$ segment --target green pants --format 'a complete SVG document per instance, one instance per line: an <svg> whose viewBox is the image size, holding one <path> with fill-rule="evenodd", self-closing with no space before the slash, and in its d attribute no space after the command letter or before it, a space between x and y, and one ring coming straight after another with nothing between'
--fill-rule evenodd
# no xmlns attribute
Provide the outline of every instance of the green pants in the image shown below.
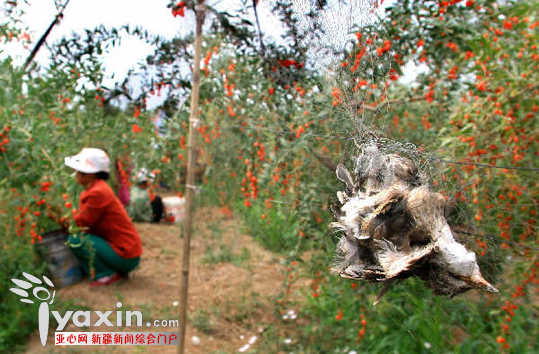
<svg viewBox="0 0 539 354"><path fill-rule="evenodd" d="M73 253L80 263L84 271L93 279L97 279L117 273L126 274L138 266L141 257L127 259L119 256L103 238L90 234L80 233L82 234L69 235L68 242ZM92 267L95 272L92 272Z"/></svg>

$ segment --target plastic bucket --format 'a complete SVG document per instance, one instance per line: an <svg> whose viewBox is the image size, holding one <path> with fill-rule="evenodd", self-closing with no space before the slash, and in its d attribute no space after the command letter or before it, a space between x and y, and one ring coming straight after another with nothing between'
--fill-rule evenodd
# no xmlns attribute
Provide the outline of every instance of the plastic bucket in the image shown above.
<svg viewBox="0 0 539 354"><path fill-rule="evenodd" d="M185 213L185 199L175 196L167 197L162 198L164 209L165 221L174 223L178 223L183 221Z"/></svg>
<svg viewBox="0 0 539 354"><path fill-rule="evenodd" d="M57 230L46 233L42 236L42 242L37 245L38 251L42 256L53 279L54 284L59 287L63 287L77 283L81 281L83 277L83 273L79 263L69 248L65 243L69 235L62 230Z"/></svg>

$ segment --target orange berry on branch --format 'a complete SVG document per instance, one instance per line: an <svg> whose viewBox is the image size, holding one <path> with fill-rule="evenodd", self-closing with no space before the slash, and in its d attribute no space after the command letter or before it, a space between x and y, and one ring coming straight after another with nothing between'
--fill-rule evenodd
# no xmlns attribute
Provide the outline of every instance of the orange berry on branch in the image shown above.
<svg viewBox="0 0 539 354"><path fill-rule="evenodd" d="M336 320L338 321L342 320L343 316L343 314L341 310L342 309L338 309L338 312L336 316L335 317Z"/></svg>
<svg viewBox="0 0 539 354"><path fill-rule="evenodd" d="M363 338L365 334L365 327L363 327L358 333L361 339L362 338Z"/></svg>

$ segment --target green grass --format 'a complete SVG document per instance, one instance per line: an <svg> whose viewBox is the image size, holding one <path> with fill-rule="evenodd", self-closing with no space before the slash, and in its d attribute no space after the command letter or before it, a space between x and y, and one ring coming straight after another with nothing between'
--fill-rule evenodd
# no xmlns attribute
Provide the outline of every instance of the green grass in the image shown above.
<svg viewBox="0 0 539 354"><path fill-rule="evenodd" d="M295 212L288 209L288 206L275 205L270 209L265 208L262 202L255 202L251 207L247 208L242 205L237 205L244 219L247 233L254 237L263 246L273 252L284 254L288 254L295 253L300 247L302 239L299 235L300 226ZM260 216L263 214L267 215L265 219Z"/></svg>
<svg viewBox="0 0 539 354"><path fill-rule="evenodd" d="M250 258L250 253L247 248L243 247L240 253L236 254L232 251L231 247L225 244L219 244L217 247L213 246L207 246L202 261L205 265L206 264L231 263L239 267L243 266Z"/></svg>
<svg viewBox="0 0 539 354"><path fill-rule="evenodd" d="M211 238L214 240L218 241L222 240L222 233L223 231L220 223L218 222L214 222L216 223L211 223L208 227L211 233Z"/></svg>
<svg viewBox="0 0 539 354"><path fill-rule="evenodd" d="M224 311L220 311L226 320L238 323L242 323L248 330L251 329L251 325L250 321L263 306L263 296L255 292L248 293L244 293L239 300L235 301L226 300L224 304Z"/></svg>
<svg viewBox="0 0 539 354"><path fill-rule="evenodd" d="M194 327L203 333L207 334L211 334L215 332L214 324L212 321L210 313L205 310L197 310L192 316L191 322Z"/></svg>

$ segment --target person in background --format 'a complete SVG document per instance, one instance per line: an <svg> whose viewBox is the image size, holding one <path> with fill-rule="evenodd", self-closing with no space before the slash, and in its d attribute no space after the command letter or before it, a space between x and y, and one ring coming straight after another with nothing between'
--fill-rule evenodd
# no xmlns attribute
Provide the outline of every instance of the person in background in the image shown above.
<svg viewBox="0 0 539 354"><path fill-rule="evenodd" d="M95 148L84 148L76 155L65 158L65 164L76 171L76 182L84 187L80 197L79 209L74 215L74 222L85 231L78 234L71 234L67 239L73 253L80 262L84 270L91 278L90 286L107 285L127 277L128 273L138 266L142 252L142 246L140 236L122 204L106 182L109 177L110 167L110 159L103 150Z"/></svg>
<svg viewBox="0 0 539 354"><path fill-rule="evenodd" d="M145 168L141 168L137 174L136 179L137 184L130 189L131 200L127 209L129 215L133 221L142 222L158 222L162 219L164 212L164 208L162 200L160 196L153 194L151 185L154 175L150 173Z"/></svg>
<svg viewBox="0 0 539 354"><path fill-rule="evenodd" d="M115 164L116 175L117 185L117 195L119 199L126 208L130 202L130 183L131 167L129 162L129 158L127 155L122 158L116 159Z"/></svg>

